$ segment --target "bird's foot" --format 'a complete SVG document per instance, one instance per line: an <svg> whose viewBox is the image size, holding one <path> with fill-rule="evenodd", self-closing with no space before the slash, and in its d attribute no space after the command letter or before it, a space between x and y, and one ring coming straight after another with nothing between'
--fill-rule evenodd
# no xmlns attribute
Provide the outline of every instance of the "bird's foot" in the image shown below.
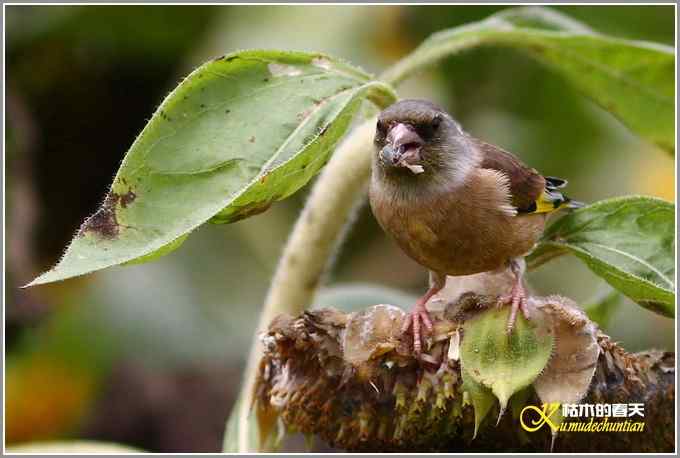
<svg viewBox="0 0 680 458"><path fill-rule="evenodd" d="M526 292L521 281L517 281L508 295L499 296L497 304L499 308L506 304L511 304L511 309L506 328L507 335L511 333L514 327L518 311L519 309L528 321L530 317L526 295Z"/></svg>
<svg viewBox="0 0 680 458"><path fill-rule="evenodd" d="M422 350L421 331L421 324L422 322L429 333L434 329L429 314L424 304L418 303L406 318L402 327L402 332L407 333L410 327L413 331L413 348L416 355L420 354Z"/></svg>

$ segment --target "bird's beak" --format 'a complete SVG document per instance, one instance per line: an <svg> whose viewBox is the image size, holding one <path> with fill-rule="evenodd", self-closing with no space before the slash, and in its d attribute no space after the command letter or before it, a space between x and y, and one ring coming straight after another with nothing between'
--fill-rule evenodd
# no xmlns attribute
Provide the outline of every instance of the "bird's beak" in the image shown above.
<svg viewBox="0 0 680 458"><path fill-rule="evenodd" d="M420 163L420 150L424 143L422 139L412 127L401 123L396 123L389 131L386 138L387 142L385 146L380 152L380 159L386 166L395 167L405 167L415 174L422 173L424 170Z"/></svg>

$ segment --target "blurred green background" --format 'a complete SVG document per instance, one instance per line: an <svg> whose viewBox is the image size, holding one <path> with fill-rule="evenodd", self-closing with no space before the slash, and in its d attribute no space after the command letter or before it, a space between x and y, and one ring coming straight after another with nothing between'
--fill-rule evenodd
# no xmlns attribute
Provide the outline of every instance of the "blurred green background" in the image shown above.
<svg viewBox="0 0 680 458"><path fill-rule="evenodd" d="M256 217L229 226L202 226L178 251L151 264L112 269L62 283L23 290L18 288L55 263L84 218L96 211L125 152L163 97L192 69L208 59L241 48L274 48L325 51L378 73L433 32L486 17L502 6L7 6L6 11L7 212L6 303L6 442L11 443L60 438L85 438L121 442L154 451L218 451L225 421L235 396L259 310L280 251L304 201L306 190ZM632 136L619 122L582 97L557 76L515 51L490 48L459 55L401 86L400 95L434 99L446 107L472 134L507 148L544 173L568 178L570 196L586 202L624 194L641 193L674 200L674 158ZM424 291L427 272L406 257L385 237L364 205L336 260L319 303L347 306L411 300L367 285L393 288L412 295ZM672 6L577 6L556 8L600 31L621 37L674 44L674 11ZM673 348L673 321L659 317L623 299L603 328L628 349ZM565 256L543 267L528 278L539 293L562 293L586 305L608 289L577 260Z"/></svg>

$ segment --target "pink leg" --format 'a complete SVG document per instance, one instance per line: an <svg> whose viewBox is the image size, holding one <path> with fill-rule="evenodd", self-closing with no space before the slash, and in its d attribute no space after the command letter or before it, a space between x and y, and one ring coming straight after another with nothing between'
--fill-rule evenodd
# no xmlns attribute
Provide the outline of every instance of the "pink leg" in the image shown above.
<svg viewBox="0 0 680 458"><path fill-rule="evenodd" d="M411 326L413 330L413 343L414 353L420 354L422 350L421 333L421 321L430 333L433 328L432 323L425 305L431 297L440 291L445 286L445 276L432 272L432 284L428 290L417 302L413 309L407 317L402 326L402 332L406 333Z"/></svg>
<svg viewBox="0 0 680 458"><path fill-rule="evenodd" d="M518 310L521 310L526 319L530 318L526 297L526 292L523 283L523 273L524 275L523 260L519 261L515 260L510 261L510 267L515 277L515 282L510 293L511 294L500 296L498 300L498 306L500 307L506 304L511 304L511 312L507 324L506 330L509 335L512 331L516 320Z"/></svg>

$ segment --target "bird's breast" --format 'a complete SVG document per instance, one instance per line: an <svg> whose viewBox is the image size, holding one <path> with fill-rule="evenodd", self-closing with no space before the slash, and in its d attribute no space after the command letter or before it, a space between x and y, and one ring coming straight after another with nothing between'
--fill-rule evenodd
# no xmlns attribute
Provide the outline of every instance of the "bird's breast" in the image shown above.
<svg viewBox="0 0 680 458"><path fill-rule="evenodd" d="M415 195L375 183L370 184L370 201L373 212L380 225L412 259L431 270L450 275L466 275L493 270L503 266L510 259L524 254L529 251L543 230L544 217L540 215L512 216L502 209L502 201L491 198L492 193L488 192L478 183L471 182L466 184L466 188L433 190Z"/></svg>

